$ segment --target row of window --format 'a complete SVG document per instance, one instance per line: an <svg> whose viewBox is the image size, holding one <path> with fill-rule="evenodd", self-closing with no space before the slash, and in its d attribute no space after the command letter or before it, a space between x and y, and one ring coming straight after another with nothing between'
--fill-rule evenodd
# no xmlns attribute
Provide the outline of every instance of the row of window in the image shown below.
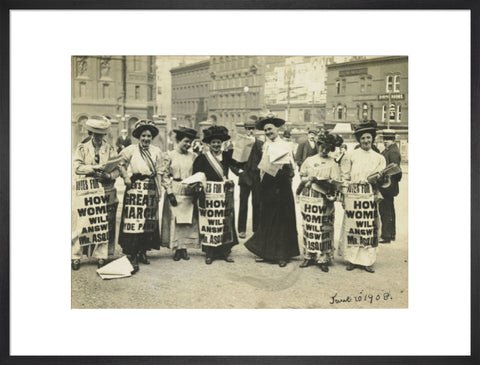
<svg viewBox="0 0 480 365"><path fill-rule="evenodd" d="M253 92L249 93L228 94L224 95L216 95L211 97L211 107L216 109L231 108L238 108L242 109L245 108L254 107L258 105L258 92Z"/></svg>
<svg viewBox="0 0 480 365"><path fill-rule="evenodd" d="M153 86L151 85L144 86L140 85L135 85L134 90L134 97L136 101L142 99L142 89L146 86L147 96L147 100L149 101L153 100ZM112 95L111 88L111 84L107 83L102 83L101 86L99 98L104 99L109 99L116 96ZM87 82L83 81L79 82L78 95L79 98L85 98L87 95Z"/></svg>
<svg viewBox="0 0 480 365"><path fill-rule="evenodd" d="M220 56L218 57L211 57L212 69L220 71L233 69L244 68L248 67L252 63L249 56Z"/></svg>
<svg viewBox="0 0 480 365"><path fill-rule="evenodd" d="M388 120L396 122L401 122L402 118L402 105L400 104L392 103L389 105L386 104L382 105L382 123ZM357 105L355 111L355 116L356 120L360 121L370 119L374 119L374 106L371 104L364 103L361 105ZM332 111L335 120L339 120L340 121L344 120L346 121L349 115L348 113L347 106L340 104L332 107Z"/></svg>
<svg viewBox="0 0 480 365"><path fill-rule="evenodd" d="M400 92L400 75L386 75L386 93L395 92ZM359 89L360 93L370 93L372 90L372 76L363 76L359 78ZM335 85L336 95L346 94L347 90L347 83L345 78L341 79L337 79Z"/></svg>
<svg viewBox="0 0 480 365"><path fill-rule="evenodd" d="M197 81L204 81L209 79L210 77L209 70L210 69L207 68L203 69L199 69L190 71L180 72L173 72L172 75L172 84L178 84L189 83Z"/></svg>
<svg viewBox="0 0 480 365"><path fill-rule="evenodd" d="M180 87L173 87L172 90L172 98L174 99L185 98L189 98L208 97L209 87L208 83L203 85L192 85Z"/></svg>
<svg viewBox="0 0 480 365"><path fill-rule="evenodd" d="M258 81L257 76L252 74L248 76L242 76L239 74L234 74L229 77L225 76L219 77L212 81L212 90L222 89L237 88L242 88L249 85L256 85Z"/></svg>
<svg viewBox="0 0 480 365"><path fill-rule="evenodd" d="M201 105L199 100L193 100L191 101L183 101L173 102L172 105L172 113L175 114L194 114L197 112L199 112L208 110L208 102L205 100Z"/></svg>

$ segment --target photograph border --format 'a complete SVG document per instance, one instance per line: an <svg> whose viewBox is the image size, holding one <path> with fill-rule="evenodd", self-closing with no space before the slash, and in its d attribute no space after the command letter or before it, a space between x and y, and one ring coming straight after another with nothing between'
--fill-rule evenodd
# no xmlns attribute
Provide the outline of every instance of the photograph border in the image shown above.
<svg viewBox="0 0 480 365"><path fill-rule="evenodd" d="M0 196L2 224L0 230L1 239L0 254L0 305L1 347L0 362L7 364L48 364L63 363L82 364L86 362L97 364L130 363L141 364L181 364L194 363L217 364L240 364L251 363L274 364L350 364L378 364L391 363L414 364L421 363L450 364L475 364L480 360L479 339L480 309L479 292L480 249L477 243L480 232L479 218L480 204L479 188L480 184L480 172L478 158L480 154L480 131L479 124L480 106L478 102L480 95L479 71L480 65L480 38L479 15L480 5L475 0L461 1L423 1L413 4L401 1L326 1L315 3L311 1L297 1L293 7L291 2L283 1L254 3L237 0L226 3L216 0L203 3L197 1L179 0L159 3L153 0L136 2L130 1L118 2L113 8L110 2L105 0L76 2L70 0L60 1L7 1L2 3L0 15L0 48L2 56L0 60L0 121L3 127L0 136ZM471 253L471 356L279 356L117 356L105 356L101 357L87 356L76 357L70 356L9 356L10 343L9 336L10 330L9 305L10 279L9 271L10 239L10 98L10 16L9 11L15 9L158 9L194 9L198 10L215 9L335 9L364 10L379 9L471 9L471 15Z"/></svg>

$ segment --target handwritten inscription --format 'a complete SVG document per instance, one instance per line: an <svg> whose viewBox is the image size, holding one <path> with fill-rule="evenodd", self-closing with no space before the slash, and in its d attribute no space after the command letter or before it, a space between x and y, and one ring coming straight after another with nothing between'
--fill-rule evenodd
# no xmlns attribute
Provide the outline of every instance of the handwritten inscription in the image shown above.
<svg viewBox="0 0 480 365"><path fill-rule="evenodd" d="M389 291L384 291L381 293L365 293L362 289L358 294L350 296L340 296L336 293L330 297L330 301L329 304L334 305L332 304L351 303L355 303L365 302L371 304L378 302L383 302L388 301L393 299Z"/></svg>

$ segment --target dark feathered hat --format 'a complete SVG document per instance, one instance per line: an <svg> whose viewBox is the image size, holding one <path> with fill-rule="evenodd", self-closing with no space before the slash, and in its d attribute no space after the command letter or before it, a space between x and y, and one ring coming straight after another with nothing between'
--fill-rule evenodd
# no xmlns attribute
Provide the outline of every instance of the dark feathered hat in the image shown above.
<svg viewBox="0 0 480 365"><path fill-rule="evenodd" d="M176 133L177 140L179 141L186 137L190 138L192 141L197 138L197 131L193 129L185 127L182 126L177 129L172 130Z"/></svg>
<svg viewBox="0 0 480 365"><path fill-rule="evenodd" d="M268 114L264 117L259 119L256 123L256 129L261 130L263 130L265 125L268 124L272 124L276 126L278 128L285 124L285 120L275 117L272 113Z"/></svg>
<svg viewBox="0 0 480 365"><path fill-rule="evenodd" d="M228 129L222 126L212 126L207 129L203 130L204 136L203 140L202 141L206 143L210 143L212 140L217 139L224 141L228 140L231 138L228 134Z"/></svg>

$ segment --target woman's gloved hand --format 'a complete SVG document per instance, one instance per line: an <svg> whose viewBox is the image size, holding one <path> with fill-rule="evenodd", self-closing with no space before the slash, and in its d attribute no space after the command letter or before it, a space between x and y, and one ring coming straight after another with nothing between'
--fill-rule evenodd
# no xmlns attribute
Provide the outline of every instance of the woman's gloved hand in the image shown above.
<svg viewBox="0 0 480 365"><path fill-rule="evenodd" d="M178 205L175 195L172 193L168 194L167 195L168 199L170 203L173 207L176 207Z"/></svg>
<svg viewBox="0 0 480 365"><path fill-rule="evenodd" d="M131 177L126 176L128 177L124 177L124 183L126 187L127 190L131 188L132 184L132 182L130 178Z"/></svg>

